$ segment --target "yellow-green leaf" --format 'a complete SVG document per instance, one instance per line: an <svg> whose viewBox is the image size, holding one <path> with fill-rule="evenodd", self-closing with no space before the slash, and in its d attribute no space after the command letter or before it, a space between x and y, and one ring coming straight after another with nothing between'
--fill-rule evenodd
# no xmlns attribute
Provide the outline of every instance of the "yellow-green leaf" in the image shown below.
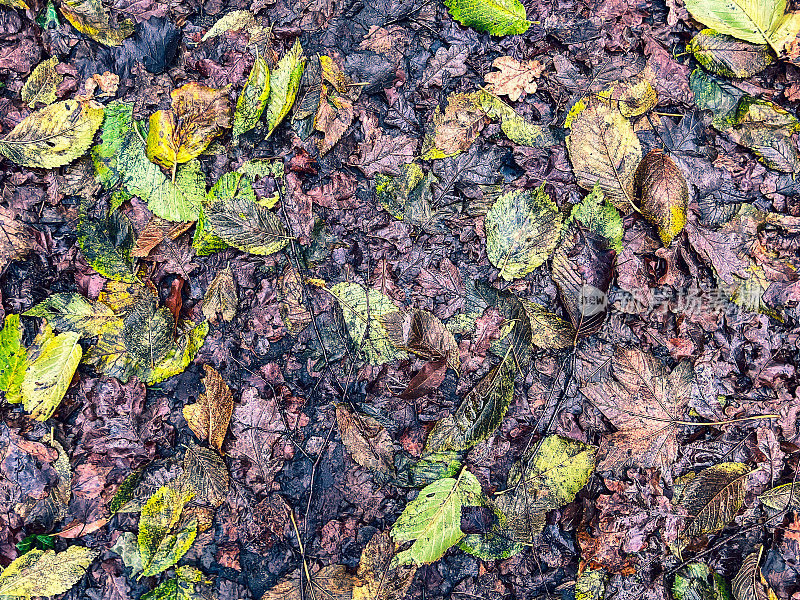
<svg viewBox="0 0 800 600"><path fill-rule="evenodd" d="M445 4L452 17L463 25L494 36L503 36L526 33L531 24L527 19L525 9L520 0L445 0Z"/></svg>
<svg viewBox="0 0 800 600"><path fill-rule="evenodd" d="M569 225L575 220L604 239L608 249L612 249L618 253L622 253L622 241L624 230L621 216L616 208L608 202L599 186L595 186L591 193L574 207L565 225Z"/></svg>
<svg viewBox="0 0 800 600"><path fill-rule="evenodd" d="M101 43L110 46L117 46L122 44L123 40L134 32L134 24L132 20L126 19L112 24L109 13L100 0L62 0L60 7L62 15L80 32Z"/></svg>
<svg viewBox="0 0 800 600"><path fill-rule="evenodd" d="M82 348L78 343L80 335L71 331L54 335L49 324L45 323L45 328L30 350L30 358L21 387L23 404L30 417L42 421L47 420L56 410L68 388L82 356Z"/></svg>
<svg viewBox="0 0 800 600"><path fill-rule="evenodd" d="M238 98L233 121L233 135L234 139L253 128L258 122L267 104L267 100L270 94L270 73L266 60L261 57L257 57L242 91Z"/></svg>
<svg viewBox="0 0 800 600"><path fill-rule="evenodd" d="M576 582L575 589L575 600L603 600L605 596L606 583L608 576L604 569L596 569L586 568L581 574Z"/></svg>
<svg viewBox="0 0 800 600"><path fill-rule="evenodd" d="M238 299L236 283L230 266L228 265L218 273L209 285L203 300L203 304L202 308L203 314L209 321L216 322L217 315L221 315L224 321L232 321L236 315L238 308Z"/></svg>
<svg viewBox="0 0 800 600"><path fill-rule="evenodd" d="M79 333L82 339L98 336L109 323L119 318L110 307L100 302L91 301L76 293L58 293L50 296L24 313L24 316L30 316L44 318L57 329Z"/></svg>
<svg viewBox="0 0 800 600"><path fill-rule="evenodd" d="M102 123L104 112L102 107L93 101L85 101L65 100L51 105L33 113L24 119L0 141L0 154L25 167L48 169L65 165L84 154L91 144L95 133Z"/></svg>
<svg viewBox="0 0 800 600"><path fill-rule="evenodd" d="M157 299L152 295L145 295L140 298L131 311L124 319L122 333L125 347L132 358L142 363L144 367L152 369L165 357L171 348L175 321L171 312L166 307L158 308Z"/></svg>
<svg viewBox="0 0 800 600"><path fill-rule="evenodd" d="M8 6L13 8L17 8L25 10L30 10L29 6L22 0L0 0L0 5Z"/></svg>
<svg viewBox="0 0 800 600"><path fill-rule="evenodd" d="M562 216L542 186L534 191L518 190L505 194L498 199L486 215L485 226L487 241L487 254L490 262L500 270L500 276L507 280L523 277L544 263L551 255L557 244L560 235Z"/></svg>
<svg viewBox="0 0 800 600"><path fill-rule="evenodd" d="M518 144L535 147L546 147L554 145L556 142L550 130L538 124L529 122L501 99L495 95L484 92L480 93L480 103L487 116L493 119L499 119L501 123L501 129L509 139Z"/></svg>
<svg viewBox="0 0 800 600"><path fill-rule="evenodd" d="M55 70L59 62L57 57L53 57L40 63L33 71L26 81L21 93L22 99L30 108L34 108L37 102L47 105L51 104L56 101L56 90L64 77Z"/></svg>
<svg viewBox="0 0 800 600"><path fill-rule="evenodd" d="M672 588L672 593L674 600L729 600L728 584L722 576L710 569L707 565L697 562L693 562L688 564L676 573Z"/></svg>
<svg viewBox="0 0 800 600"><path fill-rule="evenodd" d="M141 368L138 374L141 380L148 385L153 385L183 372L194 359L202 346L209 330L208 320L196 323L187 319L179 322L176 328L178 333L175 340L167 354L158 364L151 368L145 366Z"/></svg>
<svg viewBox="0 0 800 600"><path fill-rule="evenodd" d="M289 244L291 236L277 216L266 208L244 197L238 195L227 200L215 202L204 209L204 216L212 232L227 244L246 252L258 255L268 255L279 251Z"/></svg>
<svg viewBox="0 0 800 600"><path fill-rule="evenodd" d="M762 71L776 60L767 44L752 44L718 32L710 29L705 29L694 36L686 48L704 68L715 74L736 78L748 78Z"/></svg>
<svg viewBox="0 0 800 600"><path fill-rule="evenodd" d="M27 360L27 350L22 344L22 331L20 325L19 315L10 314L5 317L4 327L0 332L0 390L5 391L6 399L9 403L18 403L22 401L21 388L25 372Z"/></svg>
<svg viewBox="0 0 800 600"><path fill-rule="evenodd" d="M90 564L98 556L97 552L81 546L71 546L62 552L34 549L19 557L0 573L0 597L11 600L42 596L51 597L66 592L85 575Z"/></svg>
<svg viewBox="0 0 800 600"><path fill-rule="evenodd" d="M773 488L762 494L759 499L763 505L773 510L780 511L784 511L790 508L796 510L800 510L800 484L794 483L788 483Z"/></svg>
<svg viewBox="0 0 800 600"><path fill-rule="evenodd" d="M176 563L188 550L197 534L197 522L193 518L190 523L178 528L181 515L184 507L194 496L194 491L179 491L168 485L159 488L142 509L139 525L138 541L143 567L143 576L151 576L160 573Z"/></svg>
<svg viewBox="0 0 800 600"><path fill-rule="evenodd" d="M267 137L271 136L274 131L287 115L295 101L298 92L306 61L300 41L296 40L293 46L280 60L270 79L270 86L269 99L267 107L267 118L268 128Z"/></svg>

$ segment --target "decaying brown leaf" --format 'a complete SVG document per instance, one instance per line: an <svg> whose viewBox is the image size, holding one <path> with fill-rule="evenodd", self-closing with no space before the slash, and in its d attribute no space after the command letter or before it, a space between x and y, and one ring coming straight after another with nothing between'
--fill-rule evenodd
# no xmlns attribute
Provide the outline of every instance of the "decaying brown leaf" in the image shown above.
<svg viewBox="0 0 800 600"><path fill-rule="evenodd" d="M15 214L13 210L0 206L0 272L2 272L10 261L24 258L30 250L34 242L34 239L28 227L23 223L15 218Z"/></svg>
<svg viewBox="0 0 800 600"><path fill-rule="evenodd" d="M183 413L189 426L200 440L207 439L210 445L220 451L226 434L233 410L233 399L231 391L217 371L208 365L203 365L206 373L204 380L205 390L196 403L183 407Z"/></svg>
<svg viewBox="0 0 800 600"><path fill-rule="evenodd" d="M375 472L388 476L394 473L394 443L385 428L375 419L366 415L352 411L343 405L336 405L336 416L343 442L356 463Z"/></svg>
<svg viewBox="0 0 800 600"><path fill-rule="evenodd" d="M489 84L492 92L497 95L507 95L510 101L516 101L525 94L534 94L537 89L536 79L542 75L545 66L536 60L528 60L520 62L509 56L502 56L495 59L491 65L499 71L487 73L484 80Z"/></svg>
<svg viewBox="0 0 800 600"><path fill-rule="evenodd" d="M303 290L301 276L295 267L289 267L285 272L280 283L280 311L281 317L289 332L294 335L298 334L306 328L312 321L312 314L305 306L303 302Z"/></svg>
<svg viewBox="0 0 800 600"><path fill-rule="evenodd" d="M132 257L142 258L147 257L156 246L166 239L175 240L192 226L192 222L173 222L162 219L156 216L152 216L145 227L139 234L136 240L136 244L132 252Z"/></svg>
<svg viewBox="0 0 800 600"><path fill-rule="evenodd" d="M353 589L353 600L402 600L406 595L417 569L416 565L411 564L399 565L393 564L393 559L396 553L396 546L388 531L376 533L365 547L358 566L357 577L358 581Z"/></svg>
<svg viewBox="0 0 800 600"><path fill-rule="evenodd" d="M425 310L417 309L386 314L382 318L382 322L392 343L399 348L416 354L427 360L435 361L444 360L448 366L457 372L460 372L460 359L457 344L453 335L445 326L439 318Z"/></svg>
<svg viewBox="0 0 800 600"><path fill-rule="evenodd" d="M203 314L210 322L216 322L220 313L224 321L231 321L236 315L238 307L238 299L236 283L230 265L221 269L209 286L203 300Z"/></svg>
<svg viewBox="0 0 800 600"><path fill-rule="evenodd" d="M636 185L641 199L641 211L648 220L656 226L663 243L667 247L683 229L686 222L686 209L688 198L688 186L683 174L671 158L659 149L653 149L645 156L637 169L635 176Z"/></svg>
<svg viewBox="0 0 800 600"><path fill-rule="evenodd" d="M177 484L194 492L194 499L201 503L210 505L216 508L224 503L228 494L229 484L229 477L225 463L221 456L211 449L202 447L192 443L186 450L183 462L184 472Z"/></svg>

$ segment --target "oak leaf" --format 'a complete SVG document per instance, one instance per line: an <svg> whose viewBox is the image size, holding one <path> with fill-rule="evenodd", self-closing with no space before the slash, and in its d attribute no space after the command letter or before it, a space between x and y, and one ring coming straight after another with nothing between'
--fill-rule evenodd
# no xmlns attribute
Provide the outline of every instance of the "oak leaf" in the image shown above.
<svg viewBox="0 0 800 600"><path fill-rule="evenodd" d="M509 56L502 56L493 60L492 67L499 70L487 74L484 79L490 86L492 92L498 95L505 95L514 102L526 94L534 94L537 89L536 79L544 72L544 67L538 60L528 60L520 62Z"/></svg>

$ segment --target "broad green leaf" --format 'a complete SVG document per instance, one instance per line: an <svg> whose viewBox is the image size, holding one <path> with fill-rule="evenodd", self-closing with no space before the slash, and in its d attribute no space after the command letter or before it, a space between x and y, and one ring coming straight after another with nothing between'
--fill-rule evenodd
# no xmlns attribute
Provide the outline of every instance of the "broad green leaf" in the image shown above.
<svg viewBox="0 0 800 600"><path fill-rule="evenodd" d="M461 529L461 511L464 506L481 506L483 503L481 485L473 474L463 468L458 478L445 478L433 483L421 490L417 498L409 503L392 528L391 534L395 542L414 541L413 545L407 550L396 555L398 564L429 564L441 558L448 549L459 542L465 535Z"/></svg>
<svg viewBox="0 0 800 600"><path fill-rule="evenodd" d="M233 135L234 139L253 128L258 123L267 104L267 100L270 94L270 73L266 60L257 56L243 89L238 98L233 123Z"/></svg>
<svg viewBox="0 0 800 600"><path fill-rule="evenodd" d="M788 483L773 488L763 493L759 498L763 505L773 510L780 511L784 511L790 508L796 510L800 510L800 484L794 483Z"/></svg>
<svg viewBox="0 0 800 600"><path fill-rule="evenodd" d="M209 321L203 321L198 324L189 320L178 322L177 330L178 332L175 340L166 356L156 365L152 368L142 368L139 372L140 379L148 385L154 385L183 372L194 359L202 346L209 331Z"/></svg>
<svg viewBox="0 0 800 600"><path fill-rule="evenodd" d="M686 537L694 537L722 530L735 516L743 504L746 487L746 479L751 469L744 464L728 462L716 465L705 469L696 475L683 491L679 504L687 510L688 516L684 532Z"/></svg>
<svg viewBox="0 0 800 600"><path fill-rule="evenodd" d="M42 421L47 420L56 410L68 388L82 356L82 349L78 343L80 335L71 331L54 335L49 324L45 323L45 328L29 351L30 357L21 387L23 404L30 417Z"/></svg>
<svg viewBox="0 0 800 600"><path fill-rule="evenodd" d="M79 211L79 220L77 228L78 243L84 256L91 267L106 278L128 283L133 283L139 281L133 272L131 252L133 241L132 233L127 218L117 213L111 213L104 219L93 219L86 214L83 202Z"/></svg>
<svg viewBox="0 0 800 600"><path fill-rule="evenodd" d="M759 545L755 552L748 555L743 561L740 569L730 584L735 600L778 600L777 596L765 578L761 570L760 565L763 552L763 546Z"/></svg>
<svg viewBox="0 0 800 600"><path fill-rule="evenodd" d="M170 221L195 221L198 217L202 200L205 196L205 179L196 160L178 167L175 184L153 163L146 156L144 139L149 134L144 124L133 120L133 104L112 101L106 108L106 117L101 136L101 143L94 147L92 152L97 178L107 190L116 189L120 183L130 194L143 199L155 215Z"/></svg>
<svg viewBox="0 0 800 600"><path fill-rule="evenodd" d="M445 4L453 18L463 25L494 36L505 36L525 33L532 24L527 20L524 6L517 0L445 0Z"/></svg>
<svg viewBox="0 0 800 600"><path fill-rule="evenodd" d="M576 581L575 590L575 600L602 600L605 598L606 584L608 577L604 569L596 569L586 568Z"/></svg>
<svg viewBox="0 0 800 600"><path fill-rule="evenodd" d="M268 127L267 137L271 136L274 131L290 111L298 92L306 60L298 38L291 49L280 59L276 68L270 76L270 92L266 111Z"/></svg>
<svg viewBox="0 0 800 600"><path fill-rule="evenodd" d="M565 226L570 225L573 221L577 221L587 228L605 239L608 249L612 249L618 253L622 253L622 241L624 230L621 216L616 208L606 200L600 186L596 185L592 192L573 208L569 218L565 221Z"/></svg>
<svg viewBox="0 0 800 600"><path fill-rule="evenodd" d="M641 145L629 121L617 110L600 101L590 101L582 100L575 105L567 117L567 124L570 128L570 134L567 139L568 152L578 184L585 189L591 191L597 184L611 203L624 212L629 211L633 202L633 185L634 175L642 156Z"/></svg>
<svg viewBox="0 0 800 600"><path fill-rule="evenodd" d="M561 507L573 501L576 495L586 484L595 467L596 447L555 435L549 435L538 445L534 445L528 456L512 467L508 481L508 490L495 496L494 503L506 517L508 531L513 538L524 543L532 543L534 538L541 533L546 522L547 512Z"/></svg>
<svg viewBox="0 0 800 600"><path fill-rule="evenodd" d="M26 81L21 93L22 99L30 108L34 108L37 102L47 105L51 104L57 100L56 90L64 77L56 71L56 66L59 64L58 57L53 57L40 63L32 72Z"/></svg>
<svg viewBox="0 0 800 600"><path fill-rule="evenodd" d="M194 496L194 491L177 491L168 485L160 488L148 501L142 509L139 524L138 543L143 566L142 575L147 576L157 575L176 563L188 550L197 534L197 522L194 518L188 523L178 528L183 508Z"/></svg>
<svg viewBox="0 0 800 600"><path fill-rule="evenodd" d="M705 29L693 37L686 48L704 68L713 73L724 77L741 78L748 78L759 73L776 60L766 44L752 44L715 31L710 29Z"/></svg>
<svg viewBox="0 0 800 600"><path fill-rule="evenodd" d="M783 51L783 47L787 41L785 27L791 27L793 17L785 14L787 0L685 0L685 6L694 19L716 31L755 44L768 44L779 54Z"/></svg>
<svg viewBox="0 0 800 600"><path fill-rule="evenodd" d="M109 505L109 511L111 515L115 514L127 504L132 499L140 481L141 481L143 472L141 468L132 471L120 485L117 490Z"/></svg>
<svg viewBox="0 0 800 600"><path fill-rule="evenodd" d="M204 202L204 207L208 207L218 202L224 202L235 198L240 200L257 203L257 198L249 178L238 172L223 174L209 191ZM229 247L227 243L215 233L208 223L205 208L201 213L196 225L193 246L199 255L208 255Z"/></svg>
<svg viewBox="0 0 800 600"><path fill-rule="evenodd" d="M123 40L134 32L134 22L129 19L113 22L109 13L100 0L62 0L60 7L61 13L78 31L103 44L110 46L117 46L122 44Z"/></svg>
<svg viewBox="0 0 800 600"><path fill-rule="evenodd" d="M525 547L508 535L506 516L494 506L490 507L497 522L487 531L482 533L468 534L460 541L459 546L464 551L485 561L506 559L517 554Z"/></svg>
<svg viewBox="0 0 800 600"><path fill-rule="evenodd" d="M268 255L279 251L288 245L292 238L290 234L277 216L266 208L240 195L229 199L215 202L204 209L205 220L212 232L226 243L245 252L258 255Z"/></svg>
<svg viewBox="0 0 800 600"><path fill-rule="evenodd" d="M397 349L392 343L382 322L383 317L399 310L388 297L374 289L367 290L358 283L345 283L335 284L329 291L337 300L341 309L353 349L357 352L361 352L368 363L375 365L382 364L406 357L406 353Z"/></svg>
<svg viewBox="0 0 800 600"><path fill-rule="evenodd" d="M513 399L516 364L510 348L501 363L490 371L469 393L454 414L439 420L429 434L426 446L426 452L441 452L449 450L465 450L488 438L499 426Z"/></svg>
<svg viewBox="0 0 800 600"><path fill-rule="evenodd" d="M44 596L54 596L66 592L85 575L90 564L98 556L97 552L81 546L71 546L62 552L34 549L16 559L0 573L0 598L12 600Z"/></svg>
<svg viewBox="0 0 800 600"><path fill-rule="evenodd" d="M181 566L176 569L175 577L167 580L163 582L153 590L143 595L140 600L193 600L203 598L196 590L196 584L203 583L212 583L206 580L202 572L194 567L188 566Z"/></svg>
<svg viewBox="0 0 800 600"><path fill-rule="evenodd" d="M730 600L730 594L727 583L722 576L714 572L705 564L697 562L693 562L688 564L676 573L672 588L672 595L674 600Z"/></svg>
<svg viewBox="0 0 800 600"><path fill-rule="evenodd" d="M0 141L0 153L16 163L26 167L48 169L63 166L84 154L91 144L95 133L103 121L104 112L102 106L93 101L85 101L65 100L48 106L31 114L22 121Z"/></svg>
<svg viewBox="0 0 800 600"><path fill-rule="evenodd" d="M60 293L52 295L24 313L24 316L40 317L45 319L58 330L75 332L80 334L81 339L91 338L100 334L110 322L115 321L119 318L111 308L100 302L91 301L76 293Z"/></svg>
<svg viewBox="0 0 800 600"><path fill-rule="evenodd" d="M175 319L167 307L158 308L157 298L152 295L143 295L137 302L131 311L124 319L122 333L125 347L132 358L140 363L146 368L152 369L167 355L171 348Z"/></svg>
<svg viewBox="0 0 800 600"><path fill-rule="evenodd" d="M0 332L0 390L4 391L7 402L12 403L18 403L22 401L21 388L25 374L27 359L27 350L22 344L22 331L20 325L19 315L10 314L5 317L4 327Z"/></svg>
<svg viewBox="0 0 800 600"><path fill-rule="evenodd" d="M492 264L500 270L500 276L508 281L522 277L536 269L550 257L558 242L560 236L562 216L542 186L534 191L517 190L505 194L498 199L486 215L485 224L487 242L487 255Z"/></svg>
<svg viewBox="0 0 800 600"><path fill-rule="evenodd" d="M655 225L664 246L668 246L683 229L686 222L686 211L688 200L688 185L681 171L669 156L659 149L653 149L643 158L635 174L636 187L641 201L640 207L642 213L648 221Z"/></svg>
<svg viewBox="0 0 800 600"><path fill-rule="evenodd" d="M424 453L420 459L412 463L408 468L408 485L411 487L424 487L442 478L448 478L456 477L461 470L462 464L463 453L449 451L440 453Z"/></svg>

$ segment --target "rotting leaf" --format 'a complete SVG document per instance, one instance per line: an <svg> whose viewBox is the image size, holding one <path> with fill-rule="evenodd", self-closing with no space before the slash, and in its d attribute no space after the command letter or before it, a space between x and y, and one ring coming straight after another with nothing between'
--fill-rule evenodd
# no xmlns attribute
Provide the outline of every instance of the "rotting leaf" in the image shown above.
<svg viewBox="0 0 800 600"><path fill-rule="evenodd" d="M574 345L576 337L576 332L573 326L556 315L547 311L542 307L526 299L518 299L524 307L529 320L532 334L531 343L542 349L564 349Z"/></svg>
<svg viewBox="0 0 800 600"><path fill-rule="evenodd" d="M138 300L124 320L122 330L122 336L126 350L133 359L152 369L168 354L172 345L175 322L173 315L166 307L159 308L156 298L151 295L143 295Z"/></svg>
<svg viewBox="0 0 800 600"><path fill-rule="evenodd" d="M238 298L236 282L229 264L225 268L220 270L209 285L204 296L202 310L205 317L211 322L215 322L220 314L224 321L232 321L236 315L238 308Z"/></svg>
<svg viewBox="0 0 800 600"><path fill-rule="evenodd" d="M34 549L20 556L0 573L0 597L17 600L43 596L54 596L66 592L85 575L89 566L99 553L86 547L78 546L71 546L62 552Z"/></svg>
<svg viewBox="0 0 800 600"><path fill-rule="evenodd" d="M361 466L374 472L388 477L394 475L395 470L394 461L395 450L393 441L384 427L375 419L367 415L352 411L344 405L340 404L336 406L336 419L343 442L354 461Z"/></svg>
<svg viewBox="0 0 800 600"><path fill-rule="evenodd" d="M267 101L270 93L270 72L266 60L259 56L255 60L243 89L238 98L234 114L232 135L235 141L244 133L253 129L260 119L267 105Z"/></svg>
<svg viewBox="0 0 800 600"><path fill-rule="evenodd" d="M71 382L83 354L82 349L78 342L80 337L77 333L67 332L55 335L49 324L45 322L43 331L37 337L32 347L28 349L29 357L21 387L23 406L31 418L42 421L50 418L62 400Z"/></svg>
<svg viewBox="0 0 800 600"><path fill-rule="evenodd" d="M134 32L134 23L129 18L116 23L111 23L110 14L100 0L61 0L60 9L62 14L78 31L103 44L110 46L119 46L123 40Z"/></svg>
<svg viewBox="0 0 800 600"><path fill-rule="evenodd" d="M175 571L175 577L169 579L159 584L156 588L142 596L140 600L194 600L202 597L196 590L197 584L204 583L210 584L211 581L206 580L202 572L194 567L186 565L178 567Z"/></svg>
<svg viewBox="0 0 800 600"><path fill-rule="evenodd" d="M95 133L102 123L104 112L102 106L93 101L64 100L50 105L29 115L0 141L0 153L16 163L26 167L50 169L68 164L85 153L91 144Z"/></svg>
<svg viewBox="0 0 800 600"><path fill-rule="evenodd" d="M105 218L97 219L89 217L86 213L86 202L83 201L79 210L79 219L77 229L78 243L84 256L91 267L106 278L127 283L135 283L137 279L133 272L131 249L133 243L132 232L126 217L116 212L108 214Z"/></svg>
<svg viewBox="0 0 800 600"><path fill-rule="evenodd" d="M132 254L133 257L140 258L146 257L161 243L166 240L174 240L187 231L191 226L192 222L171 222L154 215L150 219L144 229L139 232Z"/></svg>
<svg viewBox="0 0 800 600"><path fill-rule="evenodd" d="M456 155L468 149L473 143L489 120L481 105L481 100L486 92L478 91L470 93L452 93L447 98L447 104L443 113L438 106L433 115L433 121L428 127L423 142L423 146L421 150L422 160L440 159Z"/></svg>
<svg viewBox="0 0 800 600"><path fill-rule="evenodd" d="M686 222L686 208L688 200L688 185L681 171L669 156L659 149L653 149L643 158L635 174L635 182L641 198L641 212L657 229L664 245L668 246L683 229Z"/></svg>
<svg viewBox="0 0 800 600"><path fill-rule="evenodd" d="M484 79L490 86L490 91L498 96L507 95L510 101L515 102L522 96L535 93L537 89L536 79L542 75L545 66L536 60L528 60L520 62L509 56L502 56L495 59L492 63L492 67L499 70L488 73Z"/></svg>
<svg viewBox="0 0 800 600"><path fill-rule="evenodd" d="M385 327L391 341L395 346L403 350L414 353L427 360L435 361L444 360L447 365L458 373L460 369L460 360L458 346L453 335L445 326L438 317L427 311L420 309L413 309L406 311L392 312L382 317L381 321Z"/></svg>
<svg viewBox="0 0 800 600"><path fill-rule="evenodd" d="M535 147L548 147L556 144L556 140L549 129L538 124L530 122L520 115L510 106L493 94L482 92L478 99L487 117L500 120L502 130L509 139L520 145Z"/></svg>
<svg viewBox="0 0 800 600"><path fill-rule="evenodd" d="M449 548L459 542L465 535L461 529L461 511L464 506L479 506L483 504L481 485L474 475L464 468L457 478L443 478L425 487L414 500L408 503L403 512L392 527L391 534L395 542L414 541L409 549L398 554L396 558L398 565L414 564L419 565L432 563L442 557Z"/></svg>
<svg viewBox="0 0 800 600"><path fill-rule="evenodd" d="M750 471L749 467L741 463L728 462L719 464L705 469L696 475L687 485L680 497L680 505L686 508L689 516L683 534L688 537L694 537L722 530L736 515L743 504L746 487L746 478Z"/></svg>
<svg viewBox="0 0 800 600"><path fill-rule="evenodd" d="M416 565L396 565L393 560L396 552L396 545L392 540L388 532L376 532L364 548L358 566L355 585L352 594L352 600L399 600L405 597L417 570Z"/></svg>
<svg viewBox="0 0 800 600"><path fill-rule="evenodd" d="M728 600L729 596L728 585L723 577L709 568L706 564L698 562L691 562L676 573L672 588L672 593L674 600Z"/></svg>
<svg viewBox="0 0 800 600"><path fill-rule="evenodd" d="M225 462L219 454L212 449L200 447L194 443L187 447L183 462L184 471L180 483L194 493L194 500L217 508L225 502L229 489L229 476Z"/></svg>
<svg viewBox="0 0 800 600"><path fill-rule="evenodd" d="M266 208L250 200L238 195L226 200L216 202L205 208L204 215L213 232L226 243L248 253L259 255L268 255L279 251L288 245L291 238L284 225L277 216Z"/></svg>
<svg viewBox="0 0 800 600"><path fill-rule="evenodd" d="M21 387L24 379L27 362L27 350L22 344L22 332L19 315L8 314L5 319L4 326L0 333L0 388L5 394L6 401L10 403L20 403L22 399Z"/></svg>
<svg viewBox="0 0 800 600"><path fill-rule="evenodd" d="M711 29L705 29L694 36L686 48L704 68L715 74L735 78L748 78L759 73L776 60L767 45L752 44L715 31Z"/></svg>
<svg viewBox="0 0 800 600"><path fill-rule="evenodd" d="M777 596L765 578L761 570L760 566L763 550L763 546L759 545L756 551L748 555L743 561L740 569L732 581L731 586L734 597L738 600L777 600Z"/></svg>
<svg viewBox="0 0 800 600"><path fill-rule="evenodd" d="M532 24L527 20L524 6L517 0L445 0L445 5L453 18L463 25L494 36L505 36L525 33Z"/></svg>
<svg viewBox="0 0 800 600"><path fill-rule="evenodd" d="M205 390L196 403L184 406L183 415L191 429L200 440L208 440L209 445L221 452L223 443L233 410L233 397L230 389L217 371L209 365L203 365L205 372L204 382Z"/></svg>
<svg viewBox="0 0 800 600"><path fill-rule="evenodd" d="M513 399L516 364L513 357L513 352L509 349L500 364L492 369L467 395L455 413L438 421L429 435L426 445L426 452L442 452L448 450L465 450L489 437L499 426Z"/></svg>
<svg viewBox="0 0 800 600"><path fill-rule="evenodd" d="M26 81L21 93L22 99L30 108L34 108L37 102L47 105L51 104L57 100L56 90L64 77L55 70L59 62L57 57L53 57L40 63L33 71Z"/></svg>
<svg viewBox="0 0 800 600"><path fill-rule="evenodd" d="M292 108L299 88L306 61L302 47L298 38L291 49L280 59L270 78L270 92L266 111L268 128L267 137L270 137Z"/></svg>
<svg viewBox="0 0 800 600"><path fill-rule="evenodd" d="M296 335L303 331L313 320L312 314L303 303L304 296L302 279L298 269L290 266L286 270L280 280L279 294L281 318L290 334Z"/></svg>
<svg viewBox="0 0 800 600"><path fill-rule="evenodd" d="M58 293L50 296L24 313L24 316L30 316L44 318L58 330L73 331L80 334L81 340L99 335L107 327L109 323L118 319L117 314L108 306L100 302L93 302L76 293Z"/></svg>
<svg viewBox="0 0 800 600"><path fill-rule="evenodd" d="M138 543L143 567L142 576L157 575L176 563L188 550L197 535L197 521L193 519L188 523L178 527L184 507L194 495L193 491L179 491L168 485L162 487L150 498L142 509L139 524Z"/></svg>
<svg viewBox="0 0 800 600"><path fill-rule="evenodd" d="M558 242L562 218L556 206L545 191L544 184L534 192L521 190L509 192L498 198L486 216L485 224L487 244L487 255L492 264L500 270L500 276L508 281L522 277L536 269L550 257Z"/></svg>

